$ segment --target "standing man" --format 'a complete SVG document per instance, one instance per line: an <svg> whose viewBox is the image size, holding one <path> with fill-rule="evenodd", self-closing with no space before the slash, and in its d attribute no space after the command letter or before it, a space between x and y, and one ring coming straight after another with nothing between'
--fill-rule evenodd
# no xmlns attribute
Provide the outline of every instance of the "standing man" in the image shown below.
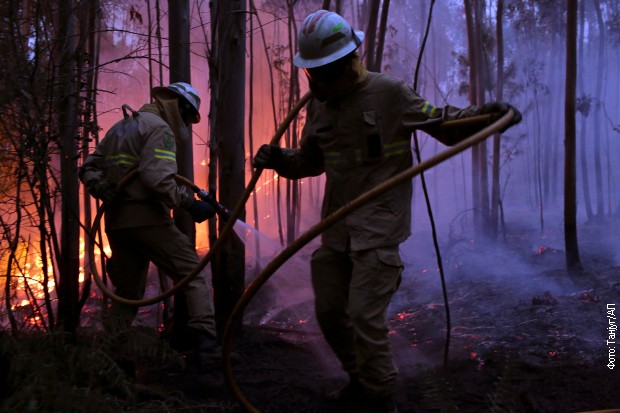
<svg viewBox="0 0 620 413"><path fill-rule="evenodd" d="M117 295L126 299L141 300L144 295L149 263L153 263L176 281L183 279L197 267L200 261L191 240L176 227L171 216L171 210L177 207L187 208L195 222L202 222L216 214L214 209L206 202L195 199L193 193L184 186L178 186L174 178L177 172L176 143L189 140L188 125L200 122L200 98L196 90L188 83L178 82L165 87L155 87L152 91L154 103L145 105L114 125L80 169L79 177L91 195L103 201L105 206L105 230L113 254L106 265ZM196 360L200 368L211 368L218 359L211 283L203 269L185 288L189 317L188 325L196 353ZM137 313L137 307L113 302L106 324L107 328L119 331L129 326ZM139 171L118 192L116 186L133 169Z"/></svg>
<svg viewBox="0 0 620 413"><path fill-rule="evenodd" d="M507 104L496 102L477 108L435 107L401 81L379 73L368 72L360 61L356 50L362 43L365 33L353 30L346 20L336 13L320 10L306 17L300 29L294 64L305 71L313 97L307 109L307 116L299 149L287 149L263 144L254 158L254 167L275 169L279 175L291 179L327 174L322 213L325 217L372 188L412 166L411 133L418 128L447 145L455 144L475 130L441 130L441 122L491 112L496 118L511 109ZM399 255L399 245L410 236L412 186L410 182L398 186L345 217L322 234L322 246L313 253L311 267L316 316L326 340L339 359L350 378L349 385L332 396L337 400L360 411L377 413L398 411L392 395L398 372L394 364L388 336L386 312L392 296L400 284L403 264ZM521 116L517 111L513 123L520 122Z"/></svg>

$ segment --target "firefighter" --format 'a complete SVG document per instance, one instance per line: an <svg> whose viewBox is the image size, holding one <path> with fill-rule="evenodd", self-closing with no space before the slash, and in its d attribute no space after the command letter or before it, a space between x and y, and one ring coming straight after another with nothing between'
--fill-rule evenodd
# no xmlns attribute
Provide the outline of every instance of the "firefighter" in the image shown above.
<svg viewBox="0 0 620 413"><path fill-rule="evenodd" d="M214 215L215 211L209 203L196 199L187 187L178 185L174 178L177 172L176 153L177 143L187 141L189 137L188 125L200 122L200 96L189 83L177 82L165 87L152 88L153 103L144 105L136 112L115 124L108 132L79 170L79 178L92 196L103 201L105 208L105 229L112 254L106 266L117 295L126 299L141 300L144 295L149 263L153 263L176 281L186 278L200 263L191 239L178 229L171 216L171 209L179 207L186 208L195 222L203 222ZM188 312L188 328L199 368L209 368L218 362L219 350L216 340L213 299L211 283L203 269L184 289ZM113 302L105 324L109 330L120 331L130 326L139 308ZM119 181L135 168L138 176L130 178L120 191L116 189Z"/></svg>
<svg viewBox="0 0 620 413"><path fill-rule="evenodd" d="M364 33L352 29L348 22L337 13L321 10L306 16L298 35L298 51L294 57L294 64L305 72L313 97L307 106L307 117L298 149L290 149L272 145L262 145L254 157L254 167L275 169L279 175L291 179L327 174L321 216L325 217L377 185L412 166L411 133L418 128L447 145L455 144L477 130L440 130L441 122L491 112L496 120L512 107L500 102L461 109L451 106L437 107L421 97L403 82L383 74L368 72L361 62L356 51L363 41ZM315 312L324 336L350 378L347 386L331 395L333 399L355 409L376 413L399 411L392 395L398 372L394 364L388 336L386 312L392 296L399 286L403 267L398 246L410 236L412 185L408 182L394 188L381 197L373 200L335 224L323 233L321 245L313 254L311 260L312 283L315 296ZM513 123L520 122L521 116L517 111Z"/></svg>

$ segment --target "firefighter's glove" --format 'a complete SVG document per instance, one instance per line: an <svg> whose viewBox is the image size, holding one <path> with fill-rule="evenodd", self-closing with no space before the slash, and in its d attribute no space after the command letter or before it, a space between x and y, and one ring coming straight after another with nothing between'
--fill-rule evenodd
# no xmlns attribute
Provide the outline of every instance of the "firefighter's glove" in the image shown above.
<svg viewBox="0 0 620 413"><path fill-rule="evenodd" d="M189 208L188 210L194 222L201 223L210 218L214 216L216 212L215 210L208 202L200 200L195 200L193 204Z"/></svg>
<svg viewBox="0 0 620 413"><path fill-rule="evenodd" d="M263 144L259 149L254 157L253 162L253 168L273 169L277 169L282 165L283 159L282 149L276 145L271 145Z"/></svg>
<svg viewBox="0 0 620 413"><path fill-rule="evenodd" d="M502 133L510 127L521 122L522 116L520 112L514 107L506 103L502 102L490 102L485 104L477 110L477 114L483 115L487 114L491 115L490 123L494 123L503 116L511 109L513 110L514 114L513 118L508 126L501 130Z"/></svg>
<svg viewBox="0 0 620 413"><path fill-rule="evenodd" d="M96 182L88 188L88 192L95 198L100 200L104 203L108 204L113 202L118 196L119 192L116 188L116 186L105 179L96 181Z"/></svg>

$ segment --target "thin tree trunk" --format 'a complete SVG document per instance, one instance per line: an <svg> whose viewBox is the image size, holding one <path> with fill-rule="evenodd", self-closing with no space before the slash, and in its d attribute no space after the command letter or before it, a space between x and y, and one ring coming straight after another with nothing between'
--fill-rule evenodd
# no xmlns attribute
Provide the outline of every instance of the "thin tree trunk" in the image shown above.
<svg viewBox="0 0 620 413"><path fill-rule="evenodd" d="M295 240L300 220L300 180L287 180L286 189L286 211L287 245L289 245ZM289 2L288 11L288 19L289 23L288 27L289 61L289 91L287 109L287 113L299 99L299 84L298 71L292 63L292 58L295 52L296 37L297 29L295 23L295 17L293 13L293 4ZM293 148L297 148L298 144L298 122L296 118L286 133L287 147Z"/></svg>
<svg viewBox="0 0 620 413"><path fill-rule="evenodd" d="M219 16L220 10L216 1L209 1L211 21L211 47L208 51L209 77L210 101L208 118L209 120L209 153L208 176L208 192L212 194L217 194L218 158L218 143L216 129L218 117L218 111L219 103L218 99L219 81L219 68L218 64L219 58ZM217 218L215 217L209 220L209 244L212 248L217 239ZM213 259L211 264L213 272L215 271ZM203 22L202 27L206 26Z"/></svg>
<svg viewBox="0 0 620 413"><path fill-rule="evenodd" d="M606 59L605 45L606 41L605 30L605 23L602 16L600 0L594 0L594 7L599 29L598 49L596 65L597 70L595 78L596 79L594 95L595 103L594 101L593 116L594 128L593 132L594 138L594 159L595 187L597 199L597 217L602 218L604 214L603 177L601 155L601 123L602 89Z"/></svg>
<svg viewBox="0 0 620 413"><path fill-rule="evenodd" d="M218 50L227 52L219 56L218 64L219 86L217 93L219 107L226 110L218 110L215 128L219 150L219 197L221 203L232 208L237 204L243 195L245 184L244 120L245 104L246 2L242 0L218 0ZM245 287L245 249L243 243L232 231L216 255L213 275L215 298L216 325L219 334L223 333L229 317ZM245 213L241 213L240 219L245 221ZM220 222L220 231L224 223Z"/></svg>
<svg viewBox="0 0 620 413"><path fill-rule="evenodd" d="M146 0L147 16L147 28L148 32L147 37L147 52L148 68L149 90L153 90L152 89L154 85L153 82L152 45L152 29L153 31L152 23L152 17L150 0Z"/></svg>
<svg viewBox="0 0 620 413"><path fill-rule="evenodd" d="M88 45L87 50L90 57L84 63L89 65L86 77L86 96L83 113L83 135L81 151L82 151L82 159L85 160L88 154L90 136L95 136L97 133L96 118L96 82L97 68L96 63L99 59L96 55L97 51L97 43L99 34L98 25L100 20L99 11L99 4L98 0L94 0L90 2L82 4L83 9L83 13L80 19L81 25L80 32L84 42ZM90 267L87 263L88 258L84 258L84 284L79 304L80 313L90 294L92 279L90 271ZM84 209L84 216L85 222L90 223L92 219L91 203L88 194L85 192L82 198ZM84 234L85 251L90 251L94 246L92 240L89 239L88 234Z"/></svg>
<svg viewBox="0 0 620 413"><path fill-rule="evenodd" d="M377 22L379 18L379 11L381 0L370 0L371 3L368 15L367 27L365 41L366 65L370 71L376 71L375 60L376 53L375 48L376 35L377 27Z"/></svg>
<svg viewBox="0 0 620 413"><path fill-rule="evenodd" d="M579 254L577 234L576 174L576 142L575 123L577 62L576 53L577 29L577 0L567 0L567 37L565 101L565 142L564 213L566 260L567 269L570 273L582 270Z"/></svg>
<svg viewBox="0 0 620 413"><path fill-rule="evenodd" d="M580 112L582 116L582 120L580 126L580 151L581 181L584 199L584 204L587 217L589 221L593 220L594 216L591 199L589 180L589 173L587 161L587 126L590 108L582 105ZM585 67L585 50L584 46L585 40L585 2L581 2L579 7L580 11L580 24L581 30L579 30L579 50L578 57L581 67ZM579 81L581 95L583 99L587 99L586 94L585 83L583 78L584 74L580 71L577 76Z"/></svg>
<svg viewBox="0 0 620 413"><path fill-rule="evenodd" d="M253 19L257 12L254 6L254 2L250 0L250 9L251 17L249 20L249 39L250 43L249 52L249 83L248 87L249 91L248 114L248 140L249 146L250 166L253 162L254 152L254 135L253 131L254 103L254 40ZM256 187L254 187L252 193L253 217L254 228L259 232L258 204ZM260 252L260 237L256 236L255 239L255 251L254 264L256 275L258 275L261 257Z"/></svg>
<svg viewBox="0 0 620 413"><path fill-rule="evenodd" d="M543 142L541 142L542 137L541 128L542 121L540 113L539 96L535 88L534 91L534 99L535 131L534 135L535 137L535 173L537 202L537 206L539 213L540 232L544 231L544 211L545 201L543 195L543 190L542 167L543 163L546 163L542 152Z"/></svg>
<svg viewBox="0 0 620 413"><path fill-rule="evenodd" d="M500 175L501 137L498 132L493 138L492 178L490 231L493 238L497 238L498 226L498 219L500 196ZM496 19L497 53L497 71L496 98L499 102L503 100L504 74L503 70L504 60L503 17L503 0L497 0Z"/></svg>
<svg viewBox="0 0 620 413"><path fill-rule="evenodd" d="M12 295L11 287L13 284L12 280L13 270L16 260L16 254L19 244L22 218L21 195L21 185L24 174L20 171L25 168L21 165L17 168L16 187L17 191L15 195L15 222L14 226L15 230L13 235L10 227L0 215L0 220L5 237L9 245L9 251L5 273L5 287L4 294L6 311L8 315L11 328L12 336L18 336L19 330L17 320L13 311L13 306L11 301Z"/></svg>
<svg viewBox="0 0 620 413"><path fill-rule="evenodd" d="M472 4L472 0L464 0L464 8L466 16L466 20L468 37L469 63L470 67L469 74L469 101L471 105L479 105L478 96L478 90L479 86L477 73L478 69L477 64L478 60L476 56L478 52L477 46L474 14ZM481 193L480 182L481 172L479 167L480 163L480 154L478 146L474 146L471 151L472 169L472 200L474 213L473 218L473 223L476 230L480 230L480 212L482 208L480 194Z"/></svg>
<svg viewBox="0 0 620 413"><path fill-rule="evenodd" d="M190 42L190 0L168 0L168 14L170 63L169 78L170 83L181 82L191 83ZM184 292L179 292L174 295L174 304L172 332L177 340L182 343L188 341L187 331L187 324L189 317L186 298ZM189 127L189 138L187 142L177 142L177 164L178 174L192 181L194 180L193 161L193 140L191 127ZM196 227L187 209L179 207L174 209L174 222L181 232L188 236L195 247Z"/></svg>
<svg viewBox="0 0 620 413"><path fill-rule="evenodd" d="M480 0L474 0L474 19L475 17L474 31L476 40L475 65L476 69L475 74L477 78L477 104L480 105L485 102L485 92L488 81L487 73L489 65L482 46L483 42L483 19L482 14L483 2ZM485 140L474 147L473 150L478 151L478 157L480 176L480 183L479 187L480 191L479 211L481 218L481 225L480 229L482 233L488 235L489 229L490 209L489 181L487 159L487 141Z"/></svg>
<svg viewBox="0 0 620 413"><path fill-rule="evenodd" d="M162 44L161 27L161 13L160 4L159 0L155 0L156 20L156 34L158 49L159 74L159 78L158 85L161 86L163 85L163 54L162 50L163 46Z"/></svg>
<svg viewBox="0 0 620 413"><path fill-rule="evenodd" d="M382 7L380 24L379 28L377 49L375 55L375 64L374 71L379 72L381 71L383 52L384 48L386 31L387 25L387 20L389 12L390 0L384 0Z"/></svg>
<svg viewBox="0 0 620 413"><path fill-rule="evenodd" d="M79 252L79 188L77 174L77 152L76 137L78 124L77 111L78 81L76 74L77 69L76 56L78 46L76 6L75 0L67 0L60 3L59 7L60 23L59 38L64 40L58 62L59 77L58 102L59 112L59 131L61 175L61 187L63 192L62 203L61 254L59 258L58 321L66 332L74 333L79 324L79 269L80 265Z"/></svg>

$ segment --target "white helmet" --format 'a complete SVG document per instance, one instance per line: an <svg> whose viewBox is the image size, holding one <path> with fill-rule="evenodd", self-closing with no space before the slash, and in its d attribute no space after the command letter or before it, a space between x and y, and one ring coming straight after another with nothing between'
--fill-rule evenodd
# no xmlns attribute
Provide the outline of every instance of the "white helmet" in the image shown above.
<svg viewBox="0 0 620 413"><path fill-rule="evenodd" d="M197 118L191 123L197 123L200 119L199 111L200 107L201 100L199 95L195 88L193 88L190 84L183 82L177 82L169 85L165 87L154 87L152 90L152 95L155 96L160 93L165 94L170 94L171 91L174 95L182 97L189 102L192 107L196 110Z"/></svg>
<svg viewBox="0 0 620 413"><path fill-rule="evenodd" d="M335 61L343 57L357 49L361 44L364 38L364 33L361 31L354 31L346 20L341 16L336 13L325 10L320 10L307 16L304 21L298 36L298 51L294 57L293 61L296 66L300 68L313 68L325 65Z"/></svg>

